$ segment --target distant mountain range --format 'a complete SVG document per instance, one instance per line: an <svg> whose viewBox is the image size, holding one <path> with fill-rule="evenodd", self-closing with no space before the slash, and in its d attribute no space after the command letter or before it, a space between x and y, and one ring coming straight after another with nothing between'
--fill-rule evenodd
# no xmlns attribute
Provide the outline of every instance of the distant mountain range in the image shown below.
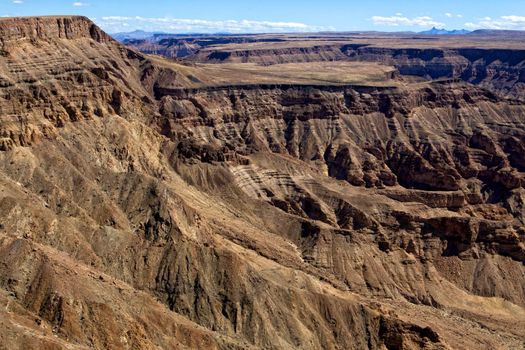
<svg viewBox="0 0 525 350"><path fill-rule="evenodd" d="M131 32L124 32L111 34L112 37L121 42L129 40L142 40L154 37L161 38L165 36L171 37L186 36L207 36L214 35L229 36L234 34L225 33L205 34L196 34L198 33L191 34L187 33L183 34L179 34L160 32L149 32L141 30L136 30ZM448 30L443 28L442 29L434 27L429 30L418 32L418 34L431 35L464 35L468 34L477 35L511 35L521 34L524 32L514 31L492 30L479 30L471 31L464 29ZM242 35L248 35L247 33Z"/></svg>
<svg viewBox="0 0 525 350"><path fill-rule="evenodd" d="M112 37L118 41L122 42L126 40L137 40L146 39L151 37L157 34L166 34L162 32L148 32L140 30L134 30L136 31L128 32L124 32L111 34Z"/></svg>
<svg viewBox="0 0 525 350"><path fill-rule="evenodd" d="M194 38L199 37L222 36L239 36L237 35L247 36L254 35L249 33L245 34L221 33L222 32L214 33L177 33L155 32L149 32L140 30L136 30L131 32L123 32L110 34L113 38L120 42L124 42L132 40L143 40L152 38L154 40L160 40L166 38L170 38L189 37Z"/></svg>
<svg viewBox="0 0 525 350"><path fill-rule="evenodd" d="M438 35L462 35L470 33L470 31L468 30L463 29L457 30L453 30L439 29L435 27L432 28L432 29L420 32L419 33L419 34Z"/></svg>

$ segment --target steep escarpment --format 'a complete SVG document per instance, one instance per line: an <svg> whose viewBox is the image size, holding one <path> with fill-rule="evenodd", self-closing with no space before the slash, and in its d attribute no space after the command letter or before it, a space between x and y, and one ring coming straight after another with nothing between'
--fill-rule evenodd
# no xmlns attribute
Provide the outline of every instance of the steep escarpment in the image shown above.
<svg viewBox="0 0 525 350"><path fill-rule="evenodd" d="M370 61L381 62L394 65L402 75L412 75L424 77L429 79L444 78L459 78L465 81L481 85L495 91L514 96L522 96L525 82L525 51L517 49L489 49L463 48L455 49L439 48L417 49L403 49L381 48L358 45L345 45L341 50L352 59Z"/></svg>
<svg viewBox="0 0 525 350"><path fill-rule="evenodd" d="M353 87L262 86L215 89L183 90L158 89L157 94L162 96L162 130L168 136L179 141L178 153L181 158L199 159L203 162L229 161L241 164L253 153L268 152L291 156L302 161L315 164L328 176L346 181L354 186L384 189L387 196L404 202L415 201L434 207L447 207L469 211L475 206L476 215L464 222L468 226L477 226L467 246L478 238L478 220L514 217L514 225L486 223L487 227L508 229L514 243L498 252L520 261L524 260L523 238L520 227L524 221L523 213L512 205L523 193L522 169L516 151L521 149L524 135L519 130L525 110L517 102L501 100L486 90L459 84L436 84L411 91L385 88ZM333 224L348 221L344 204L326 209L323 202L304 193L291 201L299 201L299 208L287 198L278 198L270 187L257 194L285 211ZM441 225L410 217L412 224L420 223L432 231ZM377 223L369 219L358 219L374 230L378 230ZM452 236L467 234L461 226ZM494 214L494 205L506 208ZM405 188L404 195L398 189L400 185ZM192 129L191 135L187 135L186 129ZM485 237L494 235L479 233Z"/></svg>
<svg viewBox="0 0 525 350"><path fill-rule="evenodd" d="M217 45L238 44L243 44L261 42L281 42L285 39L273 38L259 38L253 35L239 36L213 36L199 35L195 37L179 35L161 34L156 34L150 37L142 39L126 39L122 40L123 45L131 46L142 52L149 54L161 55L170 58L180 58L192 55L204 48Z"/></svg>
<svg viewBox="0 0 525 350"><path fill-rule="evenodd" d="M192 142L214 147L230 149L242 154L258 151L269 151L289 154L302 160L323 162L328 173L334 177L347 180L354 185L376 186L401 184L407 187L434 190L458 190L463 180L477 177L498 179L508 187L520 186L520 168L511 170L519 161L515 152L508 155L494 143L500 144L509 151L511 147L519 147L521 135L508 136L505 126L491 126L494 121L502 118L502 124L519 125L523 110L517 102L500 100L489 91L459 84L440 84L431 84L412 91L395 88L378 88L362 86L334 87L276 85L194 89L164 89L157 86L156 95L162 102L161 109L163 116L161 123L165 134L175 138L185 137L184 127L192 126L208 136L191 137ZM435 117L441 119L439 126L434 121ZM483 158L479 152L488 153Z"/></svg>
<svg viewBox="0 0 525 350"><path fill-rule="evenodd" d="M2 51L4 55L9 53L8 50L14 43L19 44L24 42L53 41L57 39L66 39L70 40L81 39L91 39L100 43L105 43L113 41L110 36L105 33L86 17L56 17L50 16L48 17L10 18L3 18L0 27L1 39L0 39Z"/></svg>
<svg viewBox="0 0 525 350"><path fill-rule="evenodd" d="M90 21L82 17L46 17L44 18L4 19L0 22L2 61L0 65L0 110L3 120L0 130L0 148L6 150L18 145L29 145L42 138L51 137L56 134L57 130L70 122L91 119L115 113L131 116L151 112L146 91L139 80L141 69L146 60L142 55L118 45Z"/></svg>
<svg viewBox="0 0 525 350"><path fill-rule="evenodd" d="M287 63L326 61L346 60L347 58L343 52L337 46L329 45L315 45L315 46L283 48L276 48L244 50L220 51L208 50L198 51L195 55L188 58L193 61L211 63L231 62L238 63L256 63L264 65Z"/></svg>
<svg viewBox="0 0 525 350"><path fill-rule="evenodd" d="M17 39L0 61L3 84L0 88L0 128L3 137L0 161L0 338L10 348L93 348L310 349L519 348L523 342L525 291L522 170L524 108L519 101L503 99L484 89L452 81L403 87L345 86L285 84L184 88L185 67L148 58L112 41L99 40L98 29L83 18L17 19L20 29L42 23L35 40Z"/></svg>

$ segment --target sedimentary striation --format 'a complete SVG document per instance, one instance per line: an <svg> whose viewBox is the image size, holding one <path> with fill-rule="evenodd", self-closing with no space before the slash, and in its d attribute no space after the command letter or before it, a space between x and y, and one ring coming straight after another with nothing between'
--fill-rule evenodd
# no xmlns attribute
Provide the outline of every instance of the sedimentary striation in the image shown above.
<svg viewBox="0 0 525 350"><path fill-rule="evenodd" d="M55 348L350 349L427 349L516 348L523 346L525 319L524 141L525 105L518 99L458 80L400 83L395 74L383 77L388 81L357 84L249 83L193 86L202 67L180 65L144 55L113 41L85 17L49 17L0 20L2 36L0 67L0 339L7 349Z"/></svg>

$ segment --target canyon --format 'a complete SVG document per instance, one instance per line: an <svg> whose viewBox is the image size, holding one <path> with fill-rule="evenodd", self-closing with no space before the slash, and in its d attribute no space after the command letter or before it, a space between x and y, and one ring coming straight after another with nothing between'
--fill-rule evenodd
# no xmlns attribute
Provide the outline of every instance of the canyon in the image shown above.
<svg viewBox="0 0 525 350"><path fill-rule="evenodd" d="M144 39L124 40L124 43L146 53L156 54L171 58L179 58L190 62L213 63L255 63L263 65L304 62L327 62L331 61L376 62L395 67L401 75L417 77L427 80L456 78L516 97L523 96L525 81L525 48L523 44L524 32L514 31L477 31L461 35L428 35L412 33L322 33L317 35L307 34L273 34L240 36L171 36L167 34L160 34Z"/></svg>
<svg viewBox="0 0 525 350"><path fill-rule="evenodd" d="M480 349L519 349L525 345L525 103L523 99L523 55L519 40L493 42L470 33L466 47L424 47L432 41L407 38L329 38L251 37L251 41L231 38L176 51L149 51L135 42L120 45L84 16L0 18L0 348L9 349Z"/></svg>

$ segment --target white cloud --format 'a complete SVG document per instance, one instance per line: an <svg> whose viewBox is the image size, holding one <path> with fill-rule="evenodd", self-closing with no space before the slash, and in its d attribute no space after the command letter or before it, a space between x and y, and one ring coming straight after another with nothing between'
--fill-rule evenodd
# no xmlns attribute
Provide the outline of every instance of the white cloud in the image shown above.
<svg viewBox="0 0 525 350"><path fill-rule="evenodd" d="M471 29L479 29L512 30L525 30L525 16L510 15L508 16L503 16L494 19L490 17L486 17L476 22L469 22L465 23L465 27Z"/></svg>
<svg viewBox="0 0 525 350"><path fill-rule="evenodd" d="M84 7L89 5L87 3L79 2L74 2L72 5L76 7Z"/></svg>
<svg viewBox="0 0 525 350"><path fill-rule="evenodd" d="M149 31L159 31L179 33L186 33L190 32L197 33L212 33L221 32L242 33L255 32L259 33L264 32L305 32L335 30L333 27L313 26L298 22L276 22L264 21L242 20L230 20L216 21L197 19L181 19L166 17L153 18L137 16L132 17L120 16L105 16L96 22L105 30L112 33L123 31L129 31L130 28L134 28Z"/></svg>
<svg viewBox="0 0 525 350"><path fill-rule="evenodd" d="M15 4L23 4L24 1L20 0L13 0L12 3Z"/></svg>
<svg viewBox="0 0 525 350"><path fill-rule="evenodd" d="M394 16L386 16L388 17L380 16L374 16L371 18L372 22L376 25L395 26L405 26L410 27L410 26L433 27L444 27L445 24L434 20L432 17L426 16L422 16L410 18L403 16L396 15Z"/></svg>
<svg viewBox="0 0 525 350"><path fill-rule="evenodd" d="M445 16L449 18L455 18L453 17L461 18L464 16L461 14L455 14L448 12L444 14L446 15Z"/></svg>

